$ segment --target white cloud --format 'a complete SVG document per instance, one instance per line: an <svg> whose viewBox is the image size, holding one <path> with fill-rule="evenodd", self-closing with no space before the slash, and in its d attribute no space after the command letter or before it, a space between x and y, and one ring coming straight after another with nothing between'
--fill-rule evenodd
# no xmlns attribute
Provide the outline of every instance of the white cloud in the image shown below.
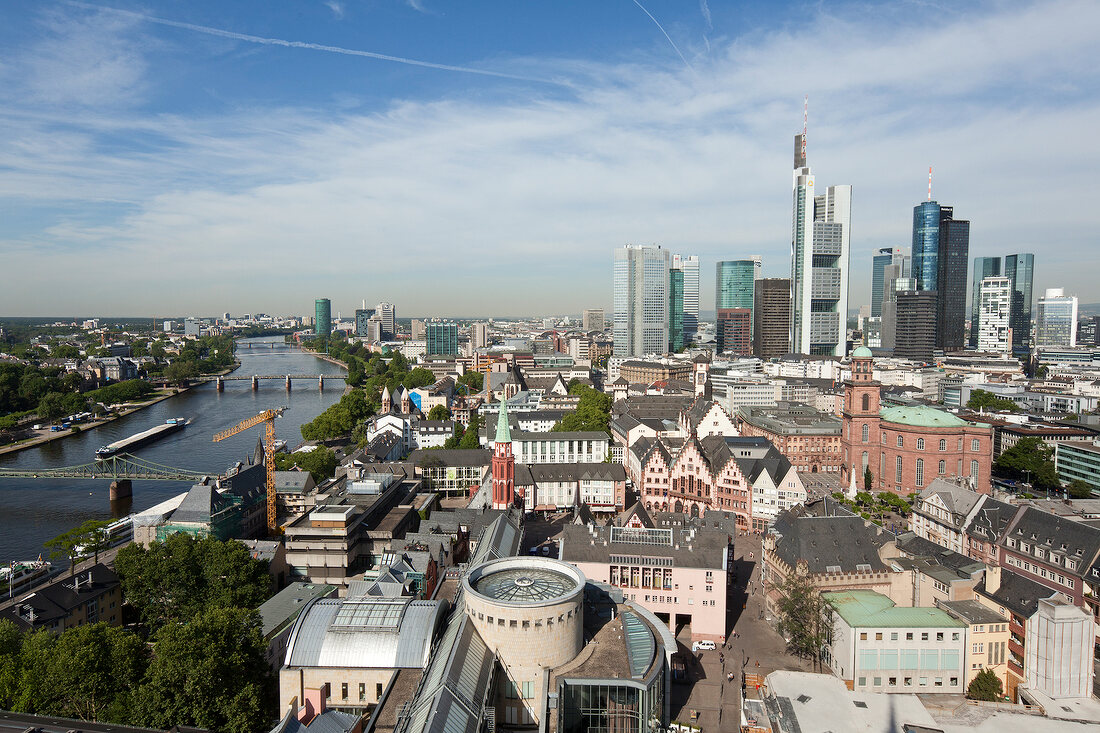
<svg viewBox="0 0 1100 733"><path fill-rule="evenodd" d="M325 0L324 4L331 10L335 17L342 19L345 14L345 7L344 3L333 0Z"/></svg>
<svg viewBox="0 0 1100 733"><path fill-rule="evenodd" d="M108 297L97 284L120 277L120 262L137 291L121 291L113 312L305 311L313 297L327 296L348 311L361 298L397 301L404 313L469 315L565 312L609 304L611 249L625 242L654 242L704 258L703 305L710 306L714 260L763 253L766 275L783 276L789 270L791 138L801 125L801 93L810 92L810 153L819 184L853 183L853 307L866 297L873 248L908 243L912 206L923 199L927 165L936 167L936 196L972 222L972 256L1035 250L1038 288L1064 285L1087 300L1099 300L1089 177L1098 162L1087 142L1100 110L1096 97L1065 90L1097 88L1088 31L1100 18L1094 5L1071 2L1019 8L988 7L929 28L899 25L891 15L857 19L822 14L802 29L739 39L692 75L668 66L524 60L525 68L577 78L574 96L553 97L541 86L525 98L404 101L374 115L291 109L252 109L214 118L88 116L78 122L0 110L0 197L35 207L66 201L67 214L48 227L0 240L6 261L17 271L34 272L51 253L55 310L71 312ZM0 295L0 311L13 313L42 290L42 278L19 278ZM121 154L103 142L120 138L144 142Z"/></svg>

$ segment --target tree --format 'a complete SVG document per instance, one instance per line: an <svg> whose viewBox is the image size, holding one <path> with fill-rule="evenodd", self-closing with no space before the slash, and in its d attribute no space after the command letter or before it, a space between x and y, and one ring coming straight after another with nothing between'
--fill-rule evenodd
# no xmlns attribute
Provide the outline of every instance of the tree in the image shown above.
<svg viewBox="0 0 1100 733"><path fill-rule="evenodd" d="M1021 408L1012 400L999 397L989 391L978 389L972 391L966 406L970 409L975 410L981 409L1016 412Z"/></svg>
<svg viewBox="0 0 1100 733"><path fill-rule="evenodd" d="M445 440L443 447L445 449L456 449L460 447L460 444L465 434L465 430L461 423L456 422L453 435Z"/></svg>
<svg viewBox="0 0 1100 733"><path fill-rule="evenodd" d="M801 658L809 658L816 666L820 666L822 651L827 640L831 622L831 610L809 577L796 569L790 572L779 587L778 612L778 630L787 640L787 649Z"/></svg>
<svg viewBox="0 0 1100 733"><path fill-rule="evenodd" d="M183 533L171 534L164 542L153 542L148 549L136 543L125 546L118 553L115 564L124 595L146 624L155 629L164 624L189 619L205 609L231 607L255 608L270 596L271 582L267 572L267 562L253 558L245 546L234 540L221 541L212 537L198 539Z"/></svg>
<svg viewBox="0 0 1100 733"><path fill-rule="evenodd" d="M165 377L171 382L180 386L188 380L196 377L200 373L195 361L178 359L168 365L164 373Z"/></svg>
<svg viewBox="0 0 1100 733"><path fill-rule="evenodd" d="M432 407L428 414L427 419L434 421L444 421L450 419L450 410L444 405L440 404Z"/></svg>
<svg viewBox="0 0 1100 733"><path fill-rule="evenodd" d="M1065 488L1070 498L1079 499L1092 498L1093 495L1091 485L1080 479L1075 479Z"/></svg>
<svg viewBox="0 0 1100 733"><path fill-rule="evenodd" d="M483 388L483 373L476 371L467 371L457 379L459 384L466 385L470 393L480 392Z"/></svg>
<svg viewBox="0 0 1100 733"><path fill-rule="evenodd" d="M405 388L409 390L428 386L434 384L437 380L433 372L423 367L418 367L408 372L401 382Z"/></svg>
<svg viewBox="0 0 1100 733"><path fill-rule="evenodd" d="M981 669L968 686L966 697L975 700L991 702L995 702L1003 699L1003 686L1001 681L991 669Z"/></svg>
<svg viewBox="0 0 1100 733"><path fill-rule="evenodd" d="M873 489L874 477L868 465L865 469L863 479L865 491L869 492Z"/></svg>
<svg viewBox="0 0 1100 733"><path fill-rule="evenodd" d="M570 394L581 396L575 411L564 416L562 420L555 424L551 430L557 432L564 431L571 432L580 431L609 432L611 397L583 384L576 384L570 390Z"/></svg>
<svg viewBox="0 0 1100 733"><path fill-rule="evenodd" d="M480 431L482 422L479 414L475 413L471 415L469 422L459 443L458 447L462 449L475 449L480 448Z"/></svg>
<svg viewBox="0 0 1100 733"><path fill-rule="evenodd" d="M37 411L39 416L43 419L50 422L54 422L61 417L67 414L66 408L62 394L55 392L49 392L42 397L38 404Z"/></svg>
<svg viewBox="0 0 1100 733"><path fill-rule="evenodd" d="M106 530L108 522L99 520L87 520L79 526L47 541L44 546L50 551L50 557L57 559L66 558L70 563L70 572L75 571L75 563L80 557L85 557L90 553L94 554L97 563L99 551L106 549L108 538Z"/></svg>
<svg viewBox="0 0 1100 733"><path fill-rule="evenodd" d="M320 483L326 479L333 477L338 463L335 452L330 449L322 447L317 447L312 450L296 452L291 454L280 453L275 456L276 468L280 470L288 470L296 466L310 473L313 477L315 482Z"/></svg>
<svg viewBox="0 0 1100 733"><path fill-rule="evenodd" d="M994 465L998 474L1012 478L1029 480L1036 488L1059 488L1060 484L1052 457L1053 452L1039 437L1026 437L1018 440L1016 444L1001 453Z"/></svg>
<svg viewBox="0 0 1100 733"><path fill-rule="evenodd" d="M258 611L238 608L208 608L185 623L167 623L156 635L156 652L136 701L136 716L143 725L164 729L179 725L195 726L227 733L260 733L268 728L267 722L275 716L275 701L269 691L273 688Z"/></svg>
<svg viewBox="0 0 1100 733"><path fill-rule="evenodd" d="M69 628L58 637L47 670L51 714L91 721L128 722L136 691L144 675L148 656L147 648L136 635L105 622Z"/></svg>

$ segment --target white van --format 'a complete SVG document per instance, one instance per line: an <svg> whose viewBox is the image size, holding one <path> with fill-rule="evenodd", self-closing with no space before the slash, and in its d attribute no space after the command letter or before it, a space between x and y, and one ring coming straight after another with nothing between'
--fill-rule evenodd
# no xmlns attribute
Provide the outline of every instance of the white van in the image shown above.
<svg viewBox="0 0 1100 733"><path fill-rule="evenodd" d="M716 646L715 641L703 640L693 642L692 647L692 652L703 650L716 650Z"/></svg>

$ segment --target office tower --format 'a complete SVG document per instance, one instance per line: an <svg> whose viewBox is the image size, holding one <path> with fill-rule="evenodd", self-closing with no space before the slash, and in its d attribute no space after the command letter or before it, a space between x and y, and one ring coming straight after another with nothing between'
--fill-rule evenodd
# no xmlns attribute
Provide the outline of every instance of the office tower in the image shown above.
<svg viewBox="0 0 1100 733"><path fill-rule="evenodd" d="M595 331L602 332L605 326L604 309L585 309L582 315L582 328L586 331Z"/></svg>
<svg viewBox="0 0 1100 733"><path fill-rule="evenodd" d="M410 324L411 340L417 341L425 339L426 327L425 321L418 319L411 319Z"/></svg>
<svg viewBox="0 0 1100 733"><path fill-rule="evenodd" d="M1004 276L1010 280L1012 285L1012 309L1011 320L1013 352L1017 356L1029 354L1030 348L1034 263L1034 255L1029 253L1006 255L1004 262Z"/></svg>
<svg viewBox="0 0 1100 733"><path fill-rule="evenodd" d="M962 349L964 345L967 274L969 259L969 221L953 219L953 207L941 205L930 199L914 207L912 242L912 276L917 282L917 290L937 293L936 346L947 351Z"/></svg>
<svg viewBox="0 0 1100 733"><path fill-rule="evenodd" d="M683 274L683 339L685 346L695 342L698 327L699 305L699 256L675 254L672 258L672 268L680 270Z"/></svg>
<svg viewBox="0 0 1100 733"><path fill-rule="evenodd" d="M755 281L755 293L752 313L753 323L752 333L753 355L763 359L779 358L790 352L790 280L786 278L766 278Z"/></svg>
<svg viewBox="0 0 1100 733"><path fill-rule="evenodd" d="M815 195L814 176L806 162L805 131L795 139L795 169L793 173L792 236L792 314L791 319L792 353L844 357L846 337L851 204L851 185L830 186L822 195Z"/></svg>
<svg viewBox="0 0 1100 733"><path fill-rule="evenodd" d="M937 302L936 293L928 291L904 290L896 293L896 325L894 337L893 356L918 361L931 361L936 347L936 330Z"/></svg>
<svg viewBox="0 0 1100 733"><path fill-rule="evenodd" d="M376 311L382 323L383 340L392 340L396 334L396 310L393 304L386 302L377 304Z"/></svg>
<svg viewBox="0 0 1100 733"><path fill-rule="evenodd" d="M729 261L720 261L716 263L716 275L715 308L753 308L755 283L759 279L763 259L759 256L752 256L745 259Z"/></svg>
<svg viewBox="0 0 1100 733"><path fill-rule="evenodd" d="M1100 341L1100 316L1088 316L1080 320L1078 325L1076 339L1076 344L1080 346L1097 346Z"/></svg>
<svg viewBox="0 0 1100 733"><path fill-rule="evenodd" d="M997 276L983 278L978 285L978 306L976 320L979 329L976 347L980 350L1007 354L1011 348L1010 328L1011 284L1009 278Z"/></svg>
<svg viewBox="0 0 1100 733"><path fill-rule="evenodd" d="M487 323L474 323L471 328L471 348L475 350L484 348L489 345L489 337L488 339L489 328Z"/></svg>
<svg viewBox="0 0 1100 733"><path fill-rule="evenodd" d="M1078 298L1074 296L1065 296L1063 288L1047 288L1043 297L1039 298L1036 313L1036 347L1075 347L1077 343Z"/></svg>
<svg viewBox="0 0 1100 733"><path fill-rule="evenodd" d="M752 317L750 308L719 308L716 312L717 352L723 353L739 356L751 354Z"/></svg>
<svg viewBox="0 0 1100 733"><path fill-rule="evenodd" d="M425 338L426 342L425 353L436 355L458 355L458 329L457 324L450 322L431 322L426 324L425 331Z"/></svg>
<svg viewBox="0 0 1100 733"><path fill-rule="evenodd" d="M384 341L385 337L383 323L379 315L377 313L368 319L367 324L366 337L368 341L374 343Z"/></svg>
<svg viewBox="0 0 1100 733"><path fill-rule="evenodd" d="M326 337L330 335L332 330L331 315L331 304L329 299L325 298L320 298L315 301L315 336L321 337L322 336Z"/></svg>
<svg viewBox="0 0 1100 733"><path fill-rule="evenodd" d="M367 334L367 325L369 320L375 313L374 309L359 308L355 310L355 331L356 335L365 337Z"/></svg>
<svg viewBox="0 0 1100 733"><path fill-rule="evenodd" d="M669 271L669 352L679 352L683 350L685 342L684 280L684 271L674 268Z"/></svg>
<svg viewBox="0 0 1100 733"><path fill-rule="evenodd" d="M895 336L897 329L897 294L901 292L916 290L915 278L902 274L906 267L906 263L895 263L884 268L884 288L882 312L880 327L880 347L891 350L895 347Z"/></svg>
<svg viewBox="0 0 1100 733"><path fill-rule="evenodd" d="M981 310L979 304L981 282L988 277L1001 277L1001 259L997 257L974 257L972 276L971 297L971 322L969 340L969 348L978 348L978 338L980 327Z"/></svg>
<svg viewBox="0 0 1100 733"><path fill-rule="evenodd" d="M669 343L669 252L655 245L626 245L614 251L613 292L614 324L613 328L614 356L625 357L665 353Z"/></svg>
<svg viewBox="0 0 1100 733"><path fill-rule="evenodd" d="M870 317L882 317L882 303L884 295L885 276L885 268L894 263L903 264L908 259L902 248L887 248L879 248L872 258L872 280L870 310ZM908 276L908 272L903 272L900 276Z"/></svg>

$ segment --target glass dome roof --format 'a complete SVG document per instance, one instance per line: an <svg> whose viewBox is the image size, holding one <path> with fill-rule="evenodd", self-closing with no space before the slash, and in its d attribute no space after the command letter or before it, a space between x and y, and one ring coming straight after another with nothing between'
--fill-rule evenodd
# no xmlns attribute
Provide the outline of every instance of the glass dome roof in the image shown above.
<svg viewBox="0 0 1100 733"><path fill-rule="evenodd" d="M563 573L543 568L531 567L513 567L490 573L478 579L473 587L475 591L484 596L503 601L515 602L552 600L566 595L575 589L576 581Z"/></svg>

